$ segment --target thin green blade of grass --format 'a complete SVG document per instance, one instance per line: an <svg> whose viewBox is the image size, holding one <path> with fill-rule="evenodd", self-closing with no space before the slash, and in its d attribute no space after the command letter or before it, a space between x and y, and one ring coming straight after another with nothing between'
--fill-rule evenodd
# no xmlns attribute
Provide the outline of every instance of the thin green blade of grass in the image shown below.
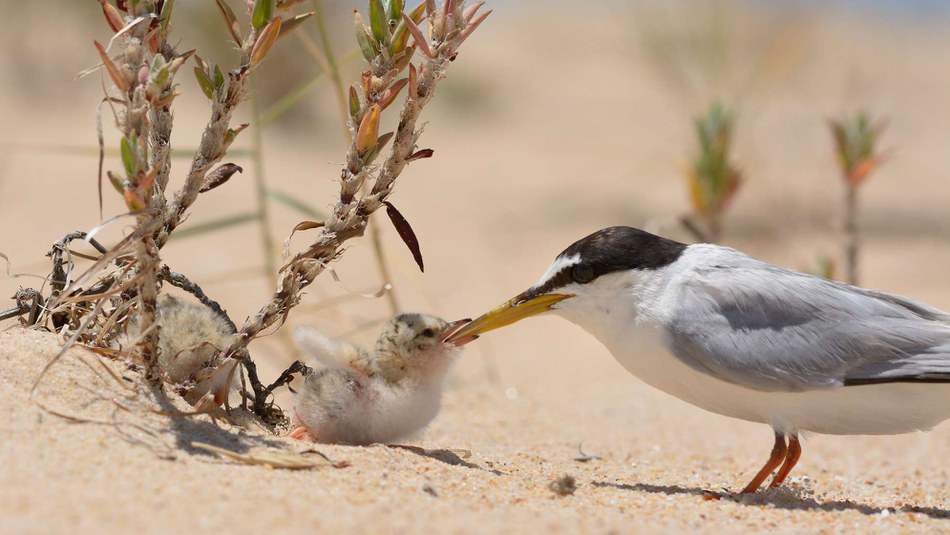
<svg viewBox="0 0 950 535"><path fill-rule="evenodd" d="M181 229L175 232L170 239L175 240L199 235L209 233L259 220L260 216L257 212L246 212L224 217Z"/></svg>
<svg viewBox="0 0 950 535"><path fill-rule="evenodd" d="M284 192L273 188L267 188L266 192L266 196L281 204L285 205L296 210L301 213L315 219L325 219L327 215L312 207L307 203Z"/></svg>
<svg viewBox="0 0 950 535"><path fill-rule="evenodd" d="M260 128L265 129L276 121L290 110L305 96L318 85L326 79L326 73L322 72L312 77L311 79L297 86L264 111L260 119Z"/></svg>

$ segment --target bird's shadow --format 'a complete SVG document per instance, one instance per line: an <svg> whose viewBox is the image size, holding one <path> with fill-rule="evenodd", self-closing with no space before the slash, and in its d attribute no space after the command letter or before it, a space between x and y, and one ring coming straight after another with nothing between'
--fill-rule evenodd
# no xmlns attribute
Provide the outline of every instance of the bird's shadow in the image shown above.
<svg viewBox="0 0 950 535"><path fill-rule="evenodd" d="M671 495L686 495L699 496L705 499L725 499L741 505L758 506L768 505L776 508L792 510L827 511L854 511L867 515L874 515L887 512L892 513L896 511L922 514L937 519L950 519L950 510L933 507L926 507L911 505L905 505L899 508L881 508L845 500L820 501L809 497L800 497L790 500L787 495L777 495L765 492L748 495L737 493L711 491L697 487L685 487L677 485L657 485L644 483L622 484L599 481L591 481L592 486L600 488L612 488L629 491Z"/></svg>
<svg viewBox="0 0 950 535"><path fill-rule="evenodd" d="M387 447L410 452L425 458L433 459L446 464L454 466L460 466L472 469L481 470L497 475L504 475L504 473L496 469L489 469L468 461L463 458L454 451L449 449L427 449L415 446L410 446L394 444Z"/></svg>

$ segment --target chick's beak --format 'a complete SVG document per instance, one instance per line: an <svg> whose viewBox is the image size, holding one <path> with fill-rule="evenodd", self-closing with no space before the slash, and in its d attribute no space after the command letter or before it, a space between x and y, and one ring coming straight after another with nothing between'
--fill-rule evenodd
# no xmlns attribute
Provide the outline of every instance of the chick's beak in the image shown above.
<svg viewBox="0 0 950 535"><path fill-rule="evenodd" d="M478 335L472 335L456 337L454 335L459 328L471 323L471 318L467 318L449 323L441 333L441 339L442 343L447 343L455 346L460 347L478 338Z"/></svg>
<svg viewBox="0 0 950 535"><path fill-rule="evenodd" d="M529 291L521 294L461 327L446 338L446 342L459 344L459 341L502 327L512 324L522 319L548 311L557 303L574 296L570 294L550 294L534 295ZM463 343L475 340L471 338Z"/></svg>

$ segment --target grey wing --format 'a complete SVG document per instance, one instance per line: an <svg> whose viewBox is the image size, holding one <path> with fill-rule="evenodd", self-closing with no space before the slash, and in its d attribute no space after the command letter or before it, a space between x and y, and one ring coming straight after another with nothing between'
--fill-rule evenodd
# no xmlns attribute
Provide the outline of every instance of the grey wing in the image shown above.
<svg viewBox="0 0 950 535"><path fill-rule="evenodd" d="M734 252L730 260L710 267L694 268L681 276L667 323L667 334L673 354L690 366L725 381L763 391L800 391L828 387L898 381L931 381L950 382L950 316L925 304L897 296L875 292L772 266Z"/></svg>

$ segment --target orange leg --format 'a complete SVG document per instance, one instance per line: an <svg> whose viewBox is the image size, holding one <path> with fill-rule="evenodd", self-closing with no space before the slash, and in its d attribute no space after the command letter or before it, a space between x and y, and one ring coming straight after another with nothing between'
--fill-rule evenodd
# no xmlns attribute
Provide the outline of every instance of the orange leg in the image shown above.
<svg viewBox="0 0 950 535"><path fill-rule="evenodd" d="M787 449L783 434L775 433L775 442L769 459L752 480L741 492L743 494L750 493L754 493L775 468L779 466L786 459Z"/></svg>
<svg viewBox="0 0 950 535"><path fill-rule="evenodd" d="M302 426L298 426L288 434L288 437L294 439L311 442L316 442L315 438L309 431L306 427Z"/></svg>
<svg viewBox="0 0 950 535"><path fill-rule="evenodd" d="M802 451L800 442L796 434L789 438L788 449L785 460L781 467L768 487L772 488L777 487L783 483L800 458Z"/></svg>

